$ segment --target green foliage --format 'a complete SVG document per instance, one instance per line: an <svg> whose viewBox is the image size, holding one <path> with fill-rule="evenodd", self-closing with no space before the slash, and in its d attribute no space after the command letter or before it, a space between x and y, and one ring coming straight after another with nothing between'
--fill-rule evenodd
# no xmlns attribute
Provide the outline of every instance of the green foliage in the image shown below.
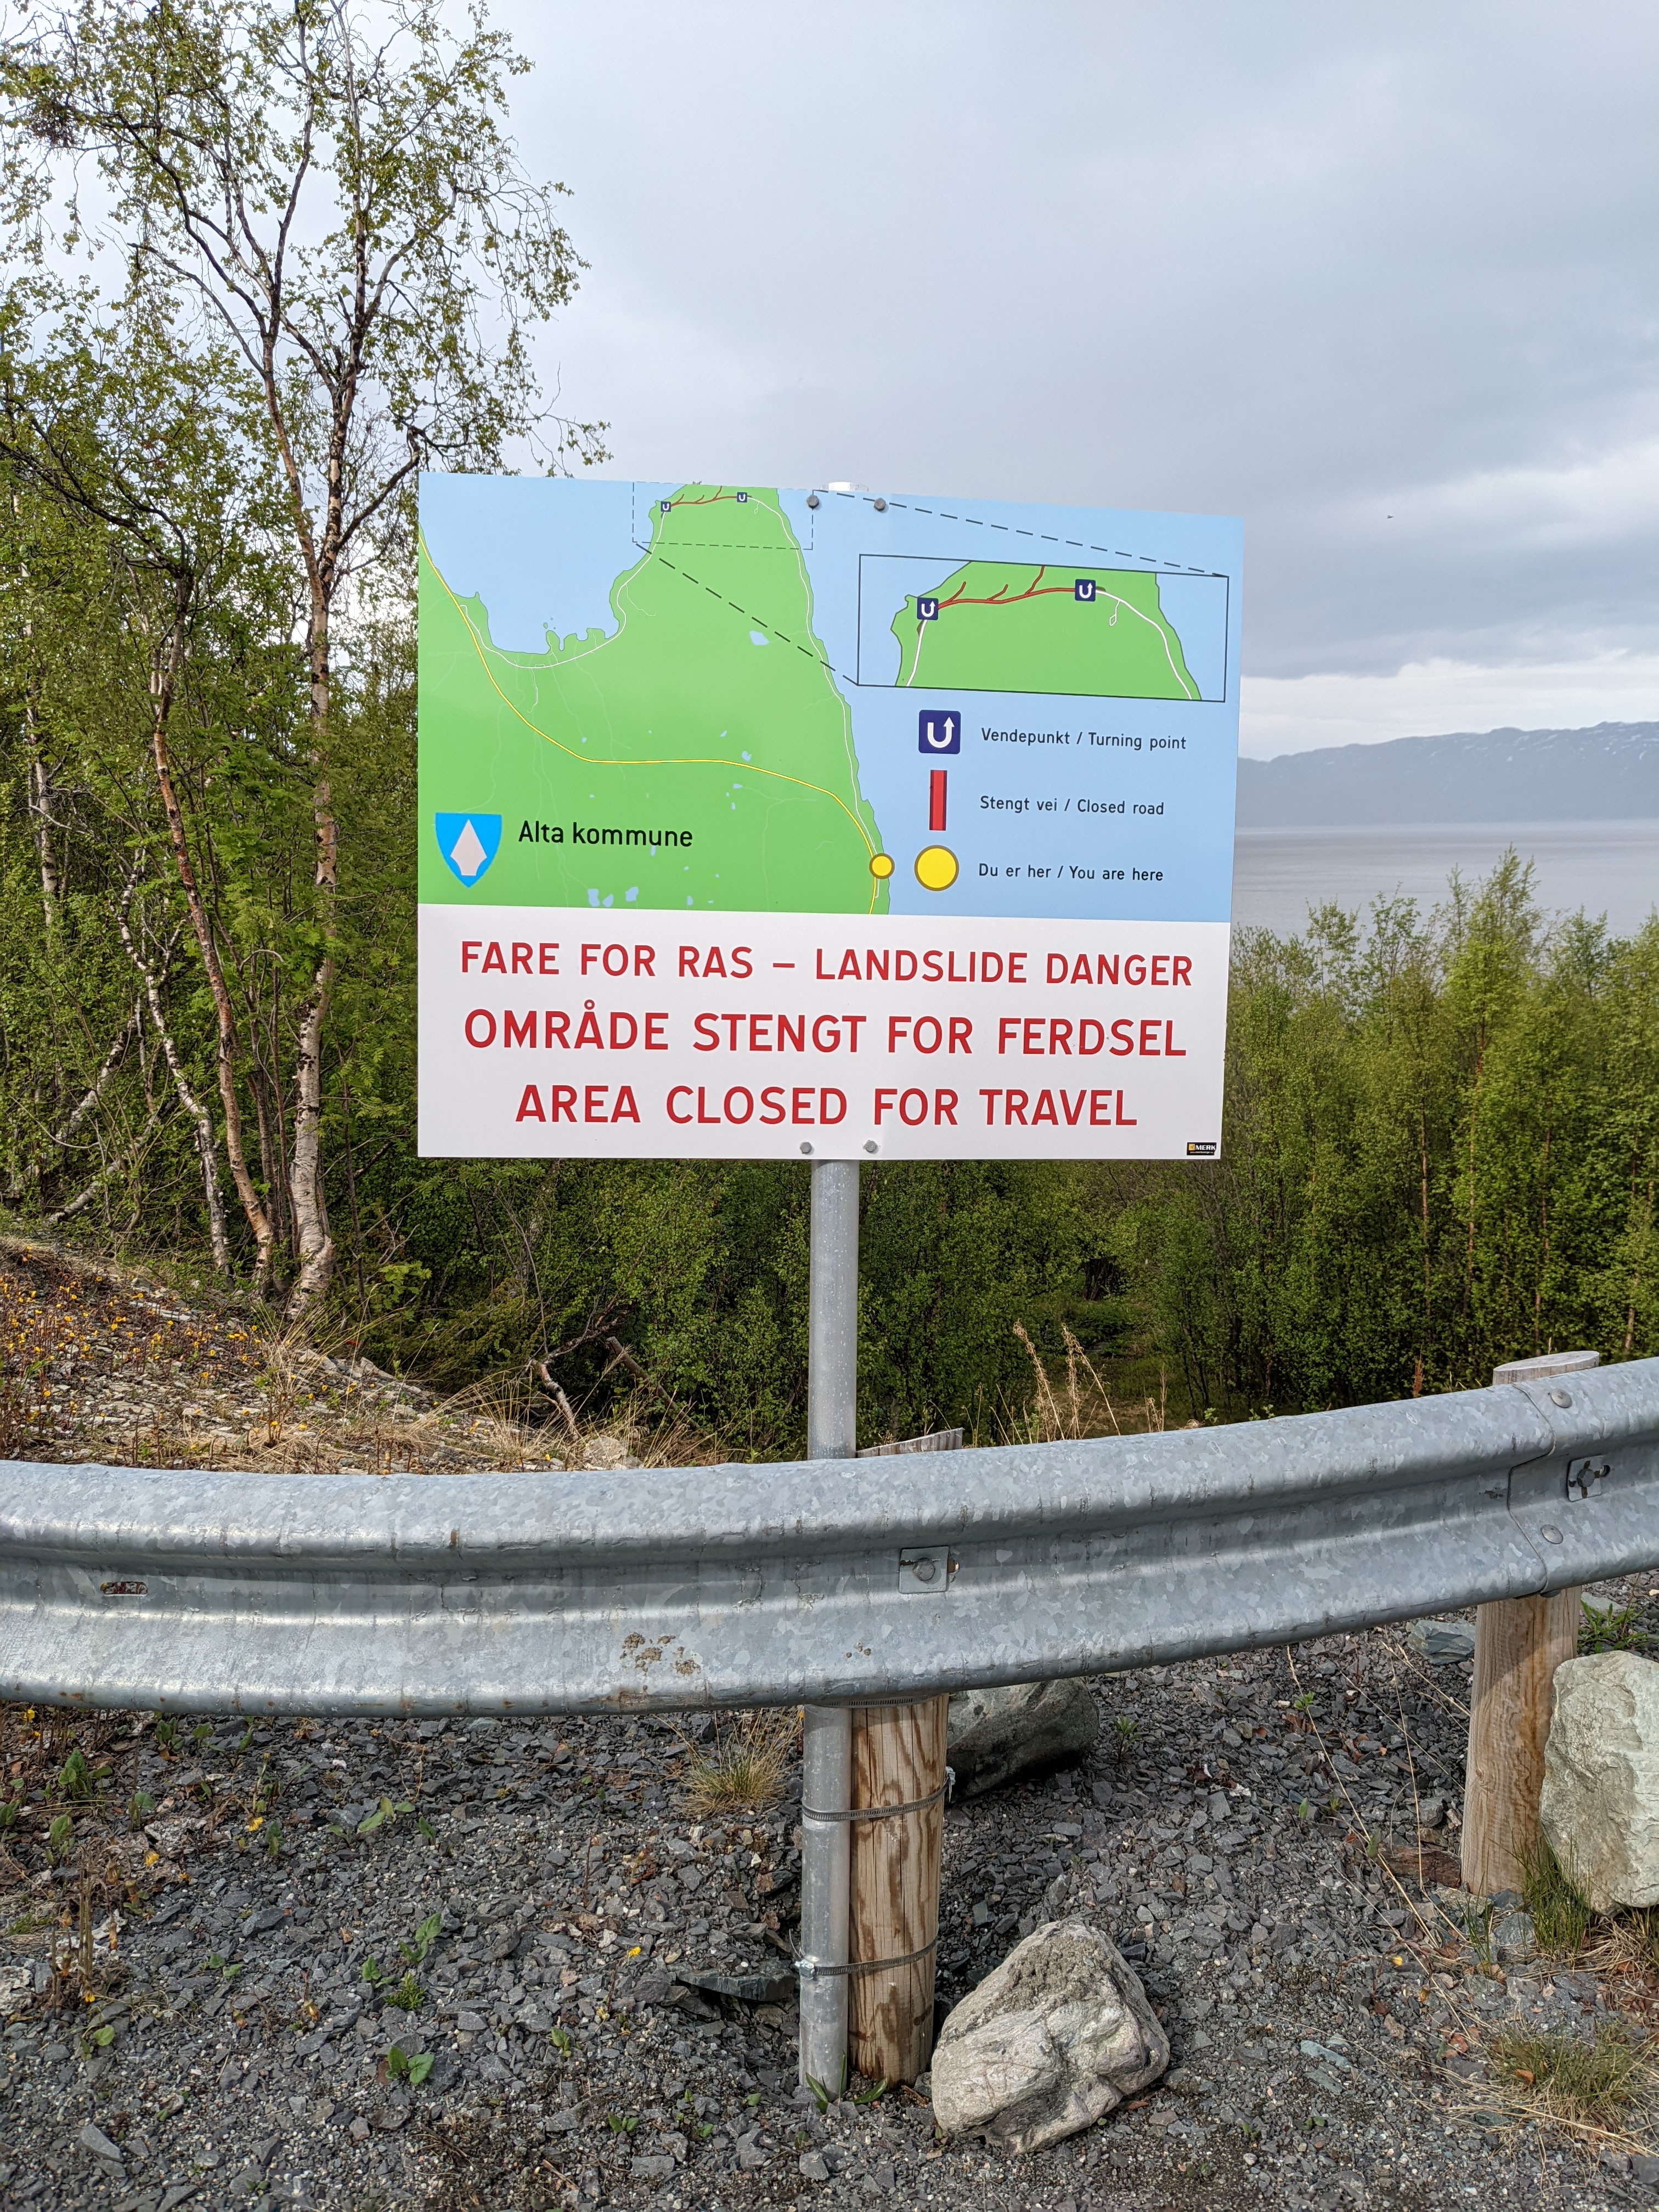
<svg viewBox="0 0 1659 2212"><path fill-rule="evenodd" d="M395 1825L398 1815L413 1813L413 1802L407 1801L394 1801L382 1795L373 1812L356 1826L356 1833L361 1837L374 1833L387 1824Z"/></svg>
<svg viewBox="0 0 1659 2212"><path fill-rule="evenodd" d="M1529 867L1512 854L1473 890L1454 878L1447 902L1425 917L1412 901L1377 902L1365 927L1337 908L1322 909L1300 939L1246 932L1236 951L1230 1027L1224 1157L1212 1166L1094 1170L1098 1203L1116 1212L1121 1249L1156 1338L1179 1369L1193 1406L1302 1410L1481 1385L1504 1360L1572 1346L1631 1358L1659 1349L1659 918L1624 942L1581 917L1547 930L1532 896Z"/></svg>
<svg viewBox="0 0 1659 2212"><path fill-rule="evenodd" d="M1540 1834L1523 1856L1522 1864L1522 1894L1540 1953L1545 1956L1576 1957L1589 1933L1593 1917L1589 1905Z"/></svg>
<svg viewBox="0 0 1659 2212"><path fill-rule="evenodd" d="M1577 1633L1577 1649L1581 1656L1600 1652L1624 1650L1638 1652L1646 1650L1651 1638L1641 1626L1644 1608L1635 1601L1619 1607L1583 1599L1581 1602L1582 1617Z"/></svg>
<svg viewBox="0 0 1659 2212"><path fill-rule="evenodd" d="M400 1954L410 1967L422 1964L439 1936L441 1925L441 1913L435 1911L425 1918L417 1927L410 1943L398 1942Z"/></svg>
<svg viewBox="0 0 1659 2212"><path fill-rule="evenodd" d="M78 1747L70 1751L57 1778L57 1788L73 1802L84 1802L94 1795L100 1781L106 1778L111 1771L106 1765L93 1770Z"/></svg>

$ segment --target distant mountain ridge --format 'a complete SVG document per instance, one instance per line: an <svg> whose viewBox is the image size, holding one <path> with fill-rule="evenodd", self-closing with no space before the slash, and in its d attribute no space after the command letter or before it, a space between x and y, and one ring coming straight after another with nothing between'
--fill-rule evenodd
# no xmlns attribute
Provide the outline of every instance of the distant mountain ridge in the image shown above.
<svg viewBox="0 0 1659 2212"><path fill-rule="evenodd" d="M1237 827L1267 829L1659 817L1659 721L1607 723L1577 730L1498 730L1333 746L1262 761L1240 758L1237 791Z"/></svg>

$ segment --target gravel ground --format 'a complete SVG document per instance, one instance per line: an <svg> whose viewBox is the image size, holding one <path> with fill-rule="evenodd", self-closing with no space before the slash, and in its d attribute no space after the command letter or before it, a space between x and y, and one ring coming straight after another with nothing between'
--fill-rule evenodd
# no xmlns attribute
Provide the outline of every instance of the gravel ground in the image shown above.
<svg viewBox="0 0 1659 2212"><path fill-rule="evenodd" d="M926 2092L859 2083L825 2112L796 2085L791 1955L799 1890L798 1766L771 1806L696 1819L686 1784L719 1748L719 1724L653 1720L204 1723L0 1708L0 2203L166 2212L177 2203L474 2207L906 2205L1039 2212L1166 2212L1166 2208L1445 2208L1470 2201L1590 2209L1654 2203L1659 2169L1645 2107L1628 2108L1613 2136L1542 2130L1490 2056L1506 2025L1651 2036L1659 1984L1594 1948L1570 1963L1531 1958L1525 1917L1454 1888L1468 1672L1390 1631L1097 1680L1101 1744L1087 1765L951 1808L945 1823L940 1999L954 2002L1042 1920L1080 1914L1135 1960L1174 2046L1168 2079L1073 2142L1026 2160L938 2136ZM10 1262L3 1285L12 1338L58 1346L21 1413L32 1455L90 1456L116 1385L149 1393L153 1434L174 1441L187 1404L250 1455L270 1432L270 1356L248 1349L236 1321L167 1304L171 1294ZM357 1436L420 1422L434 1464L498 1463L474 1416L340 1363L284 1407L338 1466ZM1618 1589L1659 1637L1659 1591ZM746 1998L700 1990L698 1973L739 1980Z"/></svg>
<svg viewBox="0 0 1659 2212"><path fill-rule="evenodd" d="M0 2202L156 2211L185 2201L362 2206L913 2204L1046 2208L1447 2206L1468 2199L1590 2208L1652 2202L1642 2130L1611 2151L1622 2172L1515 2118L1480 2054L1509 2017L1585 2030L1616 2013L1640 2025L1649 1997L1640 1980L1508 1959L1463 1895L1433 1883L1444 1830L1425 1832L1426 1890L1416 1886L1413 1805L1454 1822L1468 1666L1429 1668L1391 1632L1102 1680L1102 1747L1091 1765L951 1808L945 1826L941 1993L963 1995L1039 1919L1079 1912L1134 1951L1176 2050L1167 2082L1065 2147L1020 2162L936 2136L926 2097L907 2090L819 2110L796 2088L787 1954L799 1893L798 1771L769 1811L694 1821L683 1810L686 1769L707 1747L658 1720L159 1725L147 1717L4 1713L4 1768L26 1784L82 1751L88 1771L52 1865L46 1807L35 1802L7 1837L0 1987L9 1985ZM704 1996L678 1978L695 1970L754 1978L756 2003Z"/></svg>

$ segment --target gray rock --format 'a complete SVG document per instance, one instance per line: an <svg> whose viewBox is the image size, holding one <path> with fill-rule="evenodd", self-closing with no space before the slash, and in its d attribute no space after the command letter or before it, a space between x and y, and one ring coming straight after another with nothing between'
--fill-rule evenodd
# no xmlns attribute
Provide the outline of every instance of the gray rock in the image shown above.
<svg viewBox="0 0 1659 2212"><path fill-rule="evenodd" d="M751 2004L764 2003L780 2004L788 2002L795 1994L797 1978L790 1971L729 1973L714 1971L692 1971L681 1966L674 1970L673 1980L690 1987Z"/></svg>
<svg viewBox="0 0 1659 2212"><path fill-rule="evenodd" d="M816 2151L809 2151L801 2154L799 2162L799 2169L803 2178L816 2182L827 2181L830 2178L830 2169L823 2155Z"/></svg>
<svg viewBox="0 0 1659 2212"><path fill-rule="evenodd" d="M1421 1620L1411 1623L1407 1631L1407 1644L1432 1665L1441 1666L1471 1660L1474 1651L1475 1631L1473 1624L1457 1620Z"/></svg>
<svg viewBox="0 0 1659 2212"><path fill-rule="evenodd" d="M1530 1916L1523 1910L1510 1909L1494 1912L1489 1925L1489 1938L1495 1959L1502 1965L1525 1961L1535 1956L1535 1933Z"/></svg>
<svg viewBox="0 0 1659 2212"><path fill-rule="evenodd" d="M956 1796L970 1799L1011 1780L1044 1772L1088 1755L1098 1738L1098 1713L1087 1683L1080 1680L1064 1680L959 1693L951 1698L947 1726L947 1759L956 1776Z"/></svg>
<svg viewBox="0 0 1659 2212"><path fill-rule="evenodd" d="M1558 1861L1599 1913L1618 1905L1644 1907L1659 1902L1659 1664L1632 1652L1607 1652L1567 1661L1558 1668L1540 1808L1540 1826Z"/></svg>
<svg viewBox="0 0 1659 2212"><path fill-rule="evenodd" d="M80 2130L76 2138L77 2143L106 2166L116 2167L125 2166L125 2156L120 2148L93 2123L88 2122Z"/></svg>
<svg viewBox="0 0 1659 2212"><path fill-rule="evenodd" d="M1108 1938L1079 1920L1046 1923L1021 1942L997 1970L946 2016L932 2063L932 2095L937 2122L948 2133L981 2133L1017 2152L1033 2152L1082 2130L1164 2073L1170 2062L1169 2043L1135 1975Z"/></svg>

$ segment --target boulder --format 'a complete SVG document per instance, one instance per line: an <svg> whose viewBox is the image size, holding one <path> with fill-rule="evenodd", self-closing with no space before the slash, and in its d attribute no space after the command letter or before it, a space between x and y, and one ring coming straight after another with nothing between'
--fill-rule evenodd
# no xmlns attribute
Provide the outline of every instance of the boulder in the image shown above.
<svg viewBox="0 0 1659 2212"><path fill-rule="evenodd" d="M1016 2152L1033 2152L1082 2130L1163 2074L1170 2063L1170 2045L1136 1976L1109 1938L1081 1920L1048 1923L1030 1935L977 1989L952 2009L942 2026L932 2062L931 2088L937 2124L948 2133L978 2133Z"/></svg>
<svg viewBox="0 0 1659 2212"><path fill-rule="evenodd" d="M1632 1652L1612 1651L1566 1661L1557 1669L1540 1808L1540 1828L1559 1863L1596 1911L1659 1904L1659 1664Z"/></svg>
<svg viewBox="0 0 1659 2212"><path fill-rule="evenodd" d="M1012 1780L1043 1773L1086 1756L1097 1741L1099 1722L1094 1698L1085 1680L1068 1679L958 1693L951 1697L947 1725L947 1760L955 1776L955 1796L960 1799L975 1796Z"/></svg>

